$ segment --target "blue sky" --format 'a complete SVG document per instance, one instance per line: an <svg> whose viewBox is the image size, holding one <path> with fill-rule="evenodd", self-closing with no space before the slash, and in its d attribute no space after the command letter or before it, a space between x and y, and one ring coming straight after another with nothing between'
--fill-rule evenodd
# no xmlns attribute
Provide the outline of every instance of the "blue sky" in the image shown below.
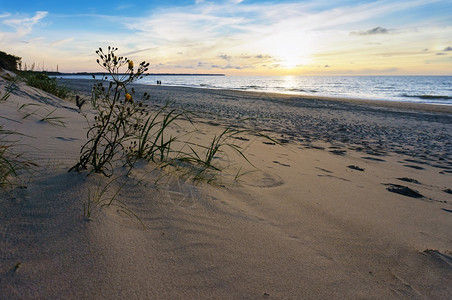
<svg viewBox="0 0 452 300"><path fill-rule="evenodd" d="M181 1L22 1L0 0L0 50L20 56L27 65L34 63L40 69L55 70L57 65L60 71L100 71L96 63L95 49L111 45L119 48L119 54L128 56L136 61L147 60L151 65L151 72L200 73L222 73L236 75L452 75L452 2L439 0L363 1L265 1L237 0L209 1L205 0Z"/></svg>

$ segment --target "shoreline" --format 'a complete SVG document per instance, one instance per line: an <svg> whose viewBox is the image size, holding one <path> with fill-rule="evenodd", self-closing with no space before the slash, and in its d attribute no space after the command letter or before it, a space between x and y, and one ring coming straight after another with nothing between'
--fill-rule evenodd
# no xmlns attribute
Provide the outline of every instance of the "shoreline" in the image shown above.
<svg viewBox="0 0 452 300"><path fill-rule="evenodd" d="M152 86L133 84L138 98L145 92L150 93L152 103L163 104L170 100L174 106L197 112L204 112L203 117L215 121L225 122L230 124L239 121L248 127L280 134L282 140L296 140L305 144L320 141L332 144L345 144L369 153L400 153L442 164L447 163L452 167L452 150L450 144L452 140L452 107L397 103L347 100L332 98L304 97L282 94L196 88L167 86ZM91 80L63 80L62 83L84 93L89 93Z"/></svg>
<svg viewBox="0 0 452 300"><path fill-rule="evenodd" d="M393 80L388 80L385 76L382 82L376 77L371 76L370 79L357 79L356 83L345 78L344 84L340 80L334 79L321 80L317 84L315 80L308 76L309 80L301 80L296 83L289 83L289 87L284 84L284 78L262 77L246 77L234 76L230 79L225 81L221 80L188 80L175 76L174 79L168 80L174 84L165 85L171 87L181 87L238 91L277 94L302 97L360 101L393 102L399 102L411 104L423 104L439 106L452 106L452 97L447 89L442 85L439 89L434 91L429 88L431 83L431 76L419 76L426 79L420 82L419 87L414 85L411 80L407 80L395 83L393 92L384 87L384 85L392 85ZM158 77L154 75L150 78L141 80L138 84L153 86ZM452 80L452 76L449 76L448 81ZM380 82L374 85L374 81ZM408 76L400 76L405 78Z"/></svg>
<svg viewBox="0 0 452 300"><path fill-rule="evenodd" d="M260 91L252 91L233 89L212 88L180 86L174 85L165 85L161 86L152 84L135 84L133 86L152 89L158 88L190 89L212 91L219 91L234 92L253 95L266 95L274 97L287 98L332 101L345 102L358 105L363 105L403 109L433 112L437 112L452 113L452 104L419 103L407 101L370 99L347 97L320 96L314 95L304 95L287 93L283 93ZM78 79L56 78L61 82L70 86L75 86L74 85L81 87L75 81L82 82L88 86L94 84L95 80L91 79ZM88 92L89 91L83 88L84 92Z"/></svg>

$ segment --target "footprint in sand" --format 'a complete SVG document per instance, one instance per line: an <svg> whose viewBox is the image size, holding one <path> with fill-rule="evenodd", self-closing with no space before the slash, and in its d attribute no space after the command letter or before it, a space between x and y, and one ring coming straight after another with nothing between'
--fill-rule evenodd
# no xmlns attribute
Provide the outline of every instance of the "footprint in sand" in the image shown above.
<svg viewBox="0 0 452 300"><path fill-rule="evenodd" d="M451 257L450 253L442 253L439 251L435 249L427 249L423 251L422 254L426 255L437 261L437 262L445 265L445 267L452 267L452 255Z"/></svg>
<svg viewBox="0 0 452 300"><path fill-rule="evenodd" d="M363 159L375 161L379 162L383 162L386 160L382 159L368 156L363 156L365 157L360 157Z"/></svg>
<svg viewBox="0 0 452 300"><path fill-rule="evenodd" d="M386 189L391 192L403 195L408 197L417 198L424 198L424 196L417 191L414 190L408 187L396 184L389 183L387 184L383 184L389 187Z"/></svg>
<svg viewBox="0 0 452 300"><path fill-rule="evenodd" d="M273 163L278 164L285 167L290 167L290 165L289 164L285 164L278 161L273 161Z"/></svg>
<svg viewBox="0 0 452 300"><path fill-rule="evenodd" d="M330 150L329 152L333 154L342 156L346 154L346 150Z"/></svg>
<svg viewBox="0 0 452 300"><path fill-rule="evenodd" d="M54 137L52 138L58 139L64 141L75 141L79 139L77 138L67 137L63 137L59 136L58 137Z"/></svg>
<svg viewBox="0 0 452 300"><path fill-rule="evenodd" d="M321 177L332 178L337 179L348 182L350 182L350 180L340 177L328 174L324 175L326 174L319 174L316 176Z"/></svg>
<svg viewBox="0 0 452 300"><path fill-rule="evenodd" d="M334 173L332 171L322 168L318 167L315 168L317 169L327 173Z"/></svg>
<svg viewBox="0 0 452 300"><path fill-rule="evenodd" d="M359 171L365 171L365 169L355 165L350 165L346 167L348 167L348 168Z"/></svg>
<svg viewBox="0 0 452 300"><path fill-rule="evenodd" d="M343 181L350 182L350 180L340 177L331 174L335 173L329 170L318 167L315 168L329 174L319 174L316 176L321 177L322 177L338 179Z"/></svg>
<svg viewBox="0 0 452 300"><path fill-rule="evenodd" d="M426 170L424 169L426 168L415 165L410 165L407 164L403 165L403 166L418 170Z"/></svg>
<svg viewBox="0 0 452 300"><path fill-rule="evenodd" d="M278 187L284 184L284 180L280 177L276 175L265 172L260 170L251 173L244 178L244 183L247 185L255 187L266 188Z"/></svg>
<svg viewBox="0 0 452 300"><path fill-rule="evenodd" d="M404 177L402 178L395 178L402 181L413 183L416 184L421 185L421 183L420 182L416 180L411 178Z"/></svg>

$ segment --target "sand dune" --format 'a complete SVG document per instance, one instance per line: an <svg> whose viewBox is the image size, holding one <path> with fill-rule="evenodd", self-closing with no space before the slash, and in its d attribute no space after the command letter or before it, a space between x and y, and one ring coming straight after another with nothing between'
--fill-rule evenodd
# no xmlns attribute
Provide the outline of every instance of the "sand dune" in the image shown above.
<svg viewBox="0 0 452 300"><path fill-rule="evenodd" d="M452 185L451 112L444 108L434 111L408 107L388 107L310 99L297 102L293 97L222 91L159 87L150 87L153 102L174 100L174 104L202 112L195 122L200 131L192 138L205 142L237 118L260 116L237 125L259 129L280 141L281 146L248 134L237 140L254 167L229 151L222 158L224 165L230 166L215 185L193 184L190 180L174 178L155 183L161 171L148 164L139 164L129 178L121 177L113 181L106 197L111 197L119 190L118 198L139 217L140 221L111 206L107 208L93 207L91 219L84 216L83 209L89 194L113 180L96 174L66 172L76 162L86 135L86 124L74 103L61 100L44 92L19 84L19 88L1 105L0 122L6 128L25 135L17 136L16 149L40 165L18 186L0 193L0 299L56 298L123 299L236 299L240 298L311 299L335 298L420 299L446 299L452 296ZM50 111L66 124L61 126L40 120ZM234 177L239 167L248 172L235 181ZM86 91L88 86L82 81L73 81ZM7 82L0 78L0 89L4 90Z"/></svg>

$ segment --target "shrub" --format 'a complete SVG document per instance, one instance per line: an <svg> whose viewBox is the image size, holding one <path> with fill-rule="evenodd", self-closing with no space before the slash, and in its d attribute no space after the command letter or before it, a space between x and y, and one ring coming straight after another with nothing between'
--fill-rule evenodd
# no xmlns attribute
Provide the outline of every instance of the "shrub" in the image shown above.
<svg viewBox="0 0 452 300"><path fill-rule="evenodd" d="M54 95L63 99L67 97L70 91L67 87L58 84L57 79L49 77L45 72L24 71L19 74L25 79L25 80L28 85L35 87Z"/></svg>
<svg viewBox="0 0 452 300"><path fill-rule="evenodd" d="M17 70L18 64L19 66L21 62L21 58L13 55L8 54L2 51L0 51L0 68L15 72Z"/></svg>

